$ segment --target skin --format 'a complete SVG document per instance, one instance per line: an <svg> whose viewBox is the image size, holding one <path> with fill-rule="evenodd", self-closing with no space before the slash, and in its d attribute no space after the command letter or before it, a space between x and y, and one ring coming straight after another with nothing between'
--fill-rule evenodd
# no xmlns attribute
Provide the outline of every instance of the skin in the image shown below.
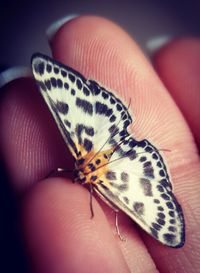
<svg viewBox="0 0 200 273"><path fill-rule="evenodd" d="M199 243L200 237L200 204L199 200L200 192L200 169L198 153L200 136L200 95L199 91L200 83L200 39L187 38L173 41L158 51L153 60L155 71L147 60L138 46L124 31L113 23L102 18L89 16L82 16L65 24L55 35L50 44L54 58L74 68L87 77L93 78L117 93L127 102L131 101L131 110L135 117L135 121L131 129L134 137L138 139L148 139L159 149L169 149L171 152L163 152L171 173L176 196L183 208L186 224L186 242L184 247L180 249L173 249L162 245L141 230L136 224L123 214L119 214L119 224L122 235L127 239L124 243L115 235L114 212L97 198L93 198L94 218L90 220L89 195L87 190L79 185L71 183L71 179L58 177L40 180L56 167L73 168L72 158L51 116L32 79L20 79L13 82L4 87L4 95L1 101L0 119L1 129L1 148L7 169L10 174L10 182L18 197L21 213L21 225L23 235L33 272L132 272L136 273L173 272L200 272L200 247Z"/></svg>

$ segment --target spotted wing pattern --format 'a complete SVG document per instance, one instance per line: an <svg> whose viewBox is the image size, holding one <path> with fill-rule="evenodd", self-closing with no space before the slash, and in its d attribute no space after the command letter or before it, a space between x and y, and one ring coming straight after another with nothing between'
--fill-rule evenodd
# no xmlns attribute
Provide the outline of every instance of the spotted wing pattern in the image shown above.
<svg viewBox="0 0 200 273"><path fill-rule="evenodd" d="M114 142L119 142L122 136L127 135L127 127L132 121L131 117L128 112L126 107L121 102L118 98L95 82L91 80L87 80L80 74L71 68L63 65L42 54L34 54L32 60L32 70L42 95L55 119L58 126L75 159L79 156L84 156L93 149L95 143L95 150L97 151L103 148L108 149L112 146ZM112 140L110 137L112 134Z"/></svg>
<svg viewBox="0 0 200 273"><path fill-rule="evenodd" d="M107 90L94 81L85 79L81 74L69 67L63 65L48 57L41 54L35 54L32 59L32 65L33 73L42 94L65 140L77 163L79 161L82 163L87 157L87 167L93 175L85 174L91 181L97 193L106 200L126 213L146 231L155 238L164 244L173 247L181 247L184 243L184 220L182 210L173 193L169 176L163 159L157 149L146 140L138 141L131 137L127 130L132 120L127 108L117 96ZM110 151L106 166L97 166L100 161L100 154L103 151ZM94 159L97 165L89 163Z"/></svg>
<svg viewBox="0 0 200 273"><path fill-rule="evenodd" d="M96 191L102 195L115 206L116 206L126 213L146 231L162 243L172 247L181 247L184 243L184 223L183 214L181 208L172 192L172 186L170 182L166 167L161 156L155 147L146 140L138 142L131 137L130 137L124 141L120 147L111 157L109 162L107 171L99 179L95 187Z"/></svg>

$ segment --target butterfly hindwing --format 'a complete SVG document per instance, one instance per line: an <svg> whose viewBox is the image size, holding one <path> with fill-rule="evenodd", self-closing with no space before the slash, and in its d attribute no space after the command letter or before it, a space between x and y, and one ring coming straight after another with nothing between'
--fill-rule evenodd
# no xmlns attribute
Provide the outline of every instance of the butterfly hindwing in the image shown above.
<svg viewBox="0 0 200 273"><path fill-rule="evenodd" d="M181 247L184 242L184 221L181 208L172 192L172 187L166 167L162 158L158 151L146 140L137 142L131 137L120 146L120 149L111 156L106 173L101 177L96 185L96 190L108 200L127 214L147 232L162 243L172 247Z"/></svg>

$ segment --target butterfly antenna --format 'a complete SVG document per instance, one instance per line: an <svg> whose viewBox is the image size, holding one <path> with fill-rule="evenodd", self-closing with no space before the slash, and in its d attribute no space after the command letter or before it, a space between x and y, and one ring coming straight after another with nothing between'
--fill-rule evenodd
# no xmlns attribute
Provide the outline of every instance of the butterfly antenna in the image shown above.
<svg viewBox="0 0 200 273"><path fill-rule="evenodd" d="M115 162L120 160L128 156L129 154L130 152L131 154L132 149L128 150L125 154L120 157L108 162L109 163L106 163L100 166L93 171L89 172L88 174L93 172L103 167ZM135 153L135 157L136 156L140 154L144 154L148 152L145 151L143 152ZM171 150L167 149L159 149L159 151L164 151L171 152Z"/></svg>

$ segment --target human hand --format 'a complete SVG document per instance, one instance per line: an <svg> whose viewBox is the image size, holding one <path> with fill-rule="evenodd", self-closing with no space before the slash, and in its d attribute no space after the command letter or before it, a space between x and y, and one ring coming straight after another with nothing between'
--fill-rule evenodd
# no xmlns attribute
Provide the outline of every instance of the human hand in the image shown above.
<svg viewBox="0 0 200 273"><path fill-rule="evenodd" d="M137 139L146 138L159 149L168 149L172 152L164 152L172 176L175 188L175 193L183 209L186 222L186 245L180 249L172 249L162 245L140 230L133 221L124 215L120 215L119 222L122 235L126 238L126 242L120 241L118 237L114 235L114 215L108 207L100 202L93 201L95 217L90 220L89 197L87 190L79 185L70 183L70 179L58 178L51 178L36 182L58 167L73 168L72 158L68 151L44 102L35 86L33 79L21 79L13 82L5 87L6 94L2 103L0 118L1 122L1 144L4 156L11 178L11 183L18 194L22 196L22 223L26 245L31 258L34 272L170 272L199 272L199 246L198 241L200 234L198 226L199 218L199 160L197 152L199 147L200 131L198 119L200 115L200 101L198 91L200 82L198 73L200 65L200 41L191 39L174 42L158 53L155 57L156 74L137 46L127 34L114 24L104 19L95 17L79 17L69 22L58 31L51 42L51 47L54 58L80 71L83 75L94 79L116 92L127 101L131 100L131 111L135 118L132 128L133 136ZM172 99L158 77L158 73L172 95ZM198 141L196 147L193 137Z"/></svg>

